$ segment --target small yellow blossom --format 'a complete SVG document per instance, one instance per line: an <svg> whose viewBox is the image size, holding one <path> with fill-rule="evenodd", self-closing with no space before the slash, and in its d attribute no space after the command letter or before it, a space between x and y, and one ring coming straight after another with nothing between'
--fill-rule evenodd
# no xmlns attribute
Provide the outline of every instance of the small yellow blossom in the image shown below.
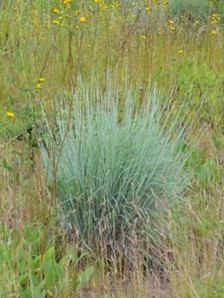
<svg viewBox="0 0 224 298"><path fill-rule="evenodd" d="M174 26L170 26L170 30L173 31L175 30L175 27Z"/></svg>
<svg viewBox="0 0 224 298"><path fill-rule="evenodd" d="M80 15L81 11L79 10L78 9L75 13L76 15Z"/></svg>
<svg viewBox="0 0 224 298"><path fill-rule="evenodd" d="M178 54L181 54L179 55L183 54L183 50L178 50Z"/></svg>
<svg viewBox="0 0 224 298"><path fill-rule="evenodd" d="M102 1L100 0L95 0L95 3L100 3Z"/></svg>
<svg viewBox="0 0 224 298"><path fill-rule="evenodd" d="M37 80L42 83L43 81L44 83L45 78L43 77L41 77Z"/></svg>
<svg viewBox="0 0 224 298"><path fill-rule="evenodd" d="M167 19L167 23L170 25L171 25L175 22L174 21L169 19L168 21Z"/></svg>
<svg viewBox="0 0 224 298"><path fill-rule="evenodd" d="M51 10L53 11L52 12L56 14L60 13L59 12L59 10L55 8Z"/></svg>
<svg viewBox="0 0 224 298"><path fill-rule="evenodd" d="M221 19L219 14L212 14L212 19L215 20L220 21Z"/></svg>
<svg viewBox="0 0 224 298"><path fill-rule="evenodd" d="M80 26L79 25L75 25L74 28L76 29L80 29Z"/></svg>
<svg viewBox="0 0 224 298"><path fill-rule="evenodd" d="M10 118L13 118L14 117L14 113L10 111L5 114Z"/></svg>
<svg viewBox="0 0 224 298"><path fill-rule="evenodd" d="M194 24L197 25L199 25L199 21L197 19Z"/></svg>
<svg viewBox="0 0 224 298"><path fill-rule="evenodd" d="M71 1L73 0L65 0L64 3L65 5L73 2Z"/></svg>
<svg viewBox="0 0 224 298"><path fill-rule="evenodd" d="M142 35L141 37L142 39L146 39L147 38L146 35Z"/></svg>
<svg viewBox="0 0 224 298"><path fill-rule="evenodd" d="M210 24L212 25L216 24L217 21L215 19L211 21Z"/></svg>
<svg viewBox="0 0 224 298"><path fill-rule="evenodd" d="M61 15L59 18L59 21L62 21L63 19L63 17Z"/></svg>
<svg viewBox="0 0 224 298"><path fill-rule="evenodd" d="M152 10L152 6L149 6L145 8L147 12L148 11L151 11Z"/></svg>
<svg viewBox="0 0 224 298"><path fill-rule="evenodd" d="M212 35L215 35L213 36L217 35L217 31L216 30L212 30L211 34L212 32Z"/></svg>
<svg viewBox="0 0 224 298"><path fill-rule="evenodd" d="M39 83L36 85L36 89L41 89L41 83Z"/></svg>
<svg viewBox="0 0 224 298"><path fill-rule="evenodd" d="M82 23L86 23L87 21L87 20L85 16L81 16L83 17L80 17L80 22Z"/></svg>
<svg viewBox="0 0 224 298"><path fill-rule="evenodd" d="M60 21L58 20L54 20L51 22L55 25L61 24L60 23Z"/></svg>

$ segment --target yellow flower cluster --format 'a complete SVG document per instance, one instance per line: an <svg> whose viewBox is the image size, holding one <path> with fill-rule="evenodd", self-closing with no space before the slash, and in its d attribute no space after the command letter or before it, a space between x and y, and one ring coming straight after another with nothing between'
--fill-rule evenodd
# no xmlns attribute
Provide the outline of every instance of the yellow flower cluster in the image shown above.
<svg viewBox="0 0 224 298"><path fill-rule="evenodd" d="M38 82L36 86L36 89L41 89L42 85L40 84L43 83L45 81L44 77L40 77L38 80Z"/></svg>

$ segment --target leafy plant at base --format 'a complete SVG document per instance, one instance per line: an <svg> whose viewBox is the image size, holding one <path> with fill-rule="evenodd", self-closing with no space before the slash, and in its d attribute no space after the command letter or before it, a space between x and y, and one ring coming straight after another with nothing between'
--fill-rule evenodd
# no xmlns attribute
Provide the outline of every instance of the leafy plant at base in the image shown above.
<svg viewBox="0 0 224 298"><path fill-rule="evenodd" d="M93 272L93 268L91 265L81 272L78 268L78 264L83 256L77 256L77 250L72 246L67 244L66 249L58 259L56 245L50 239L45 249L42 254L40 251L44 241L43 237L44 231L40 226L26 225L24 228L24 233L22 237L19 241L16 239L18 231L14 231L2 226L0 228L2 239L0 243L0 272L1 276L0 285L0 293L1 297L8 297L11 295L18 295L22 298L39 297L56 297L69 296L80 291L90 278Z"/></svg>

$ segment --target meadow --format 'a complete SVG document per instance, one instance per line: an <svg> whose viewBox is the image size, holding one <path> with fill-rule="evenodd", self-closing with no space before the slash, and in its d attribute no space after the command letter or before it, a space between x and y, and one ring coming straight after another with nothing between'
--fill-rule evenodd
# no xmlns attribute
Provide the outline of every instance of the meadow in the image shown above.
<svg viewBox="0 0 224 298"><path fill-rule="evenodd" d="M99 298L128 297L138 298L151 297L224 297L224 184L224 30L224 4L222 0L117 1L107 0L2 0L0 4L0 245L0 297L95 297Z"/></svg>

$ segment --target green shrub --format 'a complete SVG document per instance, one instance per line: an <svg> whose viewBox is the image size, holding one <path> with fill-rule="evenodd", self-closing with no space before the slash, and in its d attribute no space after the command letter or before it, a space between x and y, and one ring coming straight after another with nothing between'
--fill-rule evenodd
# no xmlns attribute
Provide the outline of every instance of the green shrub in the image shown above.
<svg viewBox="0 0 224 298"><path fill-rule="evenodd" d="M122 104L118 104L118 92L109 87L102 97L99 92L89 91L84 88L77 90L72 110L63 103L59 104L56 115L57 129L51 129L49 124L50 137L46 147L42 146L42 156L48 169L49 185L52 190L56 171L56 186L58 206L67 227L72 226L78 236L80 243L96 251L120 251L124 250L130 252L137 238L137 247L142 249L146 244L146 239L155 244L158 240L156 224L158 215L157 208L167 210L166 202L184 191L190 182L190 175L185 166L188 155L188 147L180 146L185 130L185 125L178 129L178 116L171 122L171 112L160 110L158 101L155 93L146 95L145 104L139 108L131 102L136 102L140 95L132 91L126 92L125 100L121 99ZM58 168L53 166L58 161Z"/></svg>

